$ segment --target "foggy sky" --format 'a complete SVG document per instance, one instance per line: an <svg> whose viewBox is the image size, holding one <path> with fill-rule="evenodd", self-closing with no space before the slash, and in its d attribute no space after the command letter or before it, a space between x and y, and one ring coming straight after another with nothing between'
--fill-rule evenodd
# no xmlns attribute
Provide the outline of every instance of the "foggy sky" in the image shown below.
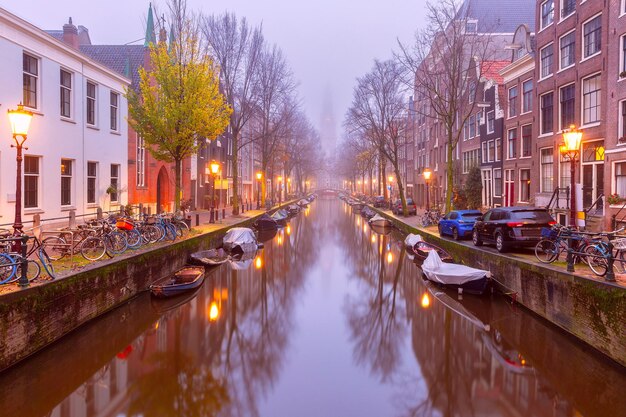
<svg viewBox="0 0 626 417"><path fill-rule="evenodd" d="M263 31L268 42L277 44L283 51L300 85L298 90L311 123L318 127L323 111L326 93L330 91L337 135L341 136L341 123L351 100L355 79L369 71L375 58L382 59L390 58L398 38L404 42L411 42L416 29L423 24L424 0L313 0L308 2L299 0L187 0L191 9L208 13L234 12L240 17L244 16L253 24L263 24ZM144 37L146 16L149 2L142 0L48 0L10 1L0 0L0 6L42 29L61 29L71 15L74 24L87 27L93 44L125 44ZM159 0L156 4L164 9L165 1Z"/></svg>

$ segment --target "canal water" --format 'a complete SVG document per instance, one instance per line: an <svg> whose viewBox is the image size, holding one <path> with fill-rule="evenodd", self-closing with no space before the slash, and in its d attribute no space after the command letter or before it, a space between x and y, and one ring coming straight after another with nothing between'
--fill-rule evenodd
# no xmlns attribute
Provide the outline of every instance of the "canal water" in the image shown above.
<svg viewBox="0 0 626 417"><path fill-rule="evenodd" d="M96 320L0 376L0 416L72 417L91 416L262 416L266 417L317 416L588 416L609 417L626 415L626 370L498 295L479 297L444 292L425 284L418 269L403 248L401 234L376 234L351 208L335 198L320 198L274 235L264 236L266 247L250 259L211 270L203 286L195 293L177 300L153 301L147 293Z"/></svg>

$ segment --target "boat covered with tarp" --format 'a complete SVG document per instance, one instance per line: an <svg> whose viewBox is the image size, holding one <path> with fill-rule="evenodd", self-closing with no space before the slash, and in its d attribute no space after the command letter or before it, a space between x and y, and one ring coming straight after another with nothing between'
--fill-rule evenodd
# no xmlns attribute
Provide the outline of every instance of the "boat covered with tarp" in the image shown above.
<svg viewBox="0 0 626 417"><path fill-rule="evenodd" d="M288 219L289 215L288 211L284 209L279 209L274 213L270 216L278 223L281 222L283 223Z"/></svg>
<svg viewBox="0 0 626 417"><path fill-rule="evenodd" d="M303 208L308 207L309 201L305 199L301 199L297 204L301 207Z"/></svg>
<svg viewBox="0 0 626 417"><path fill-rule="evenodd" d="M473 294L483 294L486 289L490 275L489 271L474 268L460 264L443 262L437 251L431 251L422 264L421 268L425 278L438 284L453 288L461 289L465 292Z"/></svg>
<svg viewBox="0 0 626 417"><path fill-rule="evenodd" d="M290 215L295 215L299 213L300 212L300 208L299 206L295 204L292 204L287 207L287 211L288 211Z"/></svg>
<svg viewBox="0 0 626 417"><path fill-rule="evenodd" d="M405 248L410 249L412 249L418 242L422 242L423 240L421 236L422 235L414 234L408 234L405 239L404 242Z"/></svg>
<svg viewBox="0 0 626 417"><path fill-rule="evenodd" d="M375 226L380 228L384 227L385 228L391 228L392 226L392 222L386 218L382 217L379 213L370 218L368 221L371 226Z"/></svg>
<svg viewBox="0 0 626 417"><path fill-rule="evenodd" d="M368 206L366 206L361 210L360 214L364 217L368 219L369 219L375 216L376 214L376 213L373 209Z"/></svg>
<svg viewBox="0 0 626 417"><path fill-rule="evenodd" d="M277 229L278 225L276 221L271 216L266 213L265 213L257 219L254 223L254 227L258 230L266 230Z"/></svg>
<svg viewBox="0 0 626 417"><path fill-rule="evenodd" d="M233 253L243 253L256 251L258 247L257 240L254 232L252 229L241 227L236 227L228 230L223 239L223 248L227 251Z"/></svg>

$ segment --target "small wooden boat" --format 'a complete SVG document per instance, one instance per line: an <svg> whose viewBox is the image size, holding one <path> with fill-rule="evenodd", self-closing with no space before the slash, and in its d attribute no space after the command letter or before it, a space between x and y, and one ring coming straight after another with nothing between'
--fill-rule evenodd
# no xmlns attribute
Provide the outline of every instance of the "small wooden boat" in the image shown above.
<svg viewBox="0 0 626 417"><path fill-rule="evenodd" d="M229 253L220 248L221 249L213 249L192 253L190 256L190 263L195 265L216 266L220 265L228 261L230 257Z"/></svg>
<svg viewBox="0 0 626 417"><path fill-rule="evenodd" d="M452 263L444 263L436 251L432 250L422 264L421 268L425 278L440 285L460 290L472 294L482 295L487 288L490 272L485 270L481 270L464 265Z"/></svg>
<svg viewBox="0 0 626 417"><path fill-rule="evenodd" d="M418 240L409 250L414 256L414 260L418 265L422 263L428 256L430 252L435 251L439 256L442 262L452 262L453 259L452 256L443 249L433 244L426 242L422 240Z"/></svg>
<svg viewBox="0 0 626 417"><path fill-rule="evenodd" d="M277 229L278 225L276 221L270 216L266 213L265 213L257 219L254 223L254 227L259 230L266 230Z"/></svg>
<svg viewBox="0 0 626 417"><path fill-rule="evenodd" d="M393 227L391 221L383 217L379 214L376 214L376 215L369 219L368 221L371 226L374 226L384 228L389 228Z"/></svg>
<svg viewBox="0 0 626 417"><path fill-rule="evenodd" d="M151 306L154 311L160 315L162 315L169 311L174 310L186 304L192 300L197 296L201 289L202 288L198 287L194 289L189 291L178 297L174 297L162 298L151 297Z"/></svg>
<svg viewBox="0 0 626 417"><path fill-rule="evenodd" d="M157 297L170 297L183 294L198 287L203 283L205 271L203 266L186 266L172 275L157 281L150 286L151 294Z"/></svg>
<svg viewBox="0 0 626 417"><path fill-rule="evenodd" d="M294 204L288 206L287 211L288 211L290 215L295 215L299 213L300 212L300 208L298 205Z"/></svg>

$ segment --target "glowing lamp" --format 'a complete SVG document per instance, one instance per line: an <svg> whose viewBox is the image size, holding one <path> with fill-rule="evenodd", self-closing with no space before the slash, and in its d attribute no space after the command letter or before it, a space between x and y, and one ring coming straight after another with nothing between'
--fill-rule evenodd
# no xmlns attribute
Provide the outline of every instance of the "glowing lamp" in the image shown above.
<svg viewBox="0 0 626 417"><path fill-rule="evenodd" d="M213 322L217 320L219 316L219 308L216 302L214 301L210 303L209 312L209 321Z"/></svg>
<svg viewBox="0 0 626 417"><path fill-rule="evenodd" d="M564 147L565 151L570 152L575 152L579 150L583 134L581 130L577 129L574 125L570 125L570 129L565 129L563 133Z"/></svg>
<svg viewBox="0 0 626 417"><path fill-rule="evenodd" d="M24 109L23 105L20 103L16 110L8 110L8 114L10 122L12 133L14 137L18 136L27 137L29 127L34 113Z"/></svg>
<svg viewBox="0 0 626 417"><path fill-rule="evenodd" d="M210 164L210 170L213 175L214 175L218 174L220 167L220 166L219 162L215 161L212 161Z"/></svg>
<svg viewBox="0 0 626 417"><path fill-rule="evenodd" d="M422 308L426 309L427 308L430 306L430 298L429 294L426 293L425 292L421 298L421 304Z"/></svg>
<svg viewBox="0 0 626 417"><path fill-rule="evenodd" d="M424 179L425 181L429 181L430 180L432 175L432 171L428 168L426 168L423 172Z"/></svg>
<svg viewBox="0 0 626 417"><path fill-rule="evenodd" d="M261 171L260 171L256 173L256 177L258 181L261 181L262 179L263 174L262 173Z"/></svg>

